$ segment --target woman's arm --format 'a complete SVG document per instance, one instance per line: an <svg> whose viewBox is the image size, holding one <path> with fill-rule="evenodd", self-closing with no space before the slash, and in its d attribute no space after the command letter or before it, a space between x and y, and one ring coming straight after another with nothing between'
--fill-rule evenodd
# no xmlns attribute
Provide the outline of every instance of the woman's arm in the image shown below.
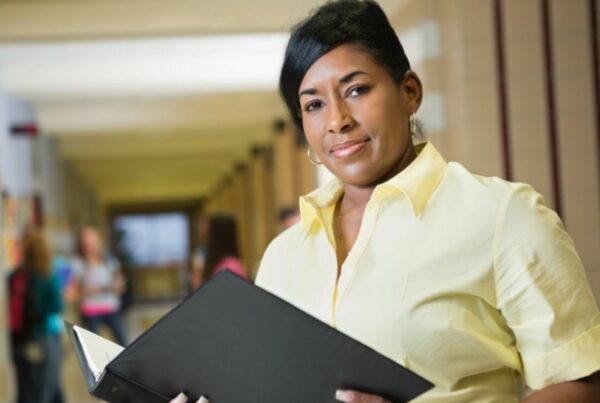
<svg viewBox="0 0 600 403"><path fill-rule="evenodd" d="M575 381L561 383L549 386L534 393L524 400L524 403L568 403L572 402L585 403L591 403L600 402L600 372L596 372L591 376Z"/></svg>
<svg viewBox="0 0 600 403"><path fill-rule="evenodd" d="M114 273L114 275L112 283L108 291L111 291L119 295L123 294L126 290L126 281L125 277L120 269Z"/></svg>
<svg viewBox="0 0 600 403"><path fill-rule="evenodd" d="M524 403L571 403L575 402L582 403L595 403L600 402L600 372L597 372L590 376L579 380L561 383L549 386L534 393L522 402ZM336 394L336 399L343 402L352 403L392 403L380 397L355 391L338 391Z"/></svg>

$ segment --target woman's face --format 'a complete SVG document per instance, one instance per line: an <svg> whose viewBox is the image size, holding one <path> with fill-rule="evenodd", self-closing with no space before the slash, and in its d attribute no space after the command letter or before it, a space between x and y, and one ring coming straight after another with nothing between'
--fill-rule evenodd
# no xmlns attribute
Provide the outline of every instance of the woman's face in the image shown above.
<svg viewBox="0 0 600 403"><path fill-rule="evenodd" d="M93 229L87 229L83 230L81 234L81 244L84 255L89 256L99 256L102 249L102 245L99 234Z"/></svg>
<svg viewBox="0 0 600 403"><path fill-rule="evenodd" d="M354 45L346 44L335 48L318 59L309 69L301 82L299 90L300 104L304 132L314 152L327 168L345 184L362 187L373 186L392 177L401 169L400 162L407 148L412 145L408 121L410 114L416 112L421 102L421 85L417 76L409 71L403 83L398 84L384 67L374 61L370 55Z"/></svg>

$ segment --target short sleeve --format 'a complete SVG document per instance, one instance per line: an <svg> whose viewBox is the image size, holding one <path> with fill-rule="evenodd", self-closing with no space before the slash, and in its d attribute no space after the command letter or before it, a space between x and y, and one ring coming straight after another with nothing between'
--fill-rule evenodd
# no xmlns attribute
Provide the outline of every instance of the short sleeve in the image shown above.
<svg viewBox="0 0 600 403"><path fill-rule="evenodd" d="M515 335L516 346L521 356L526 384L533 389L539 389L552 384L582 378L600 370L600 314L580 260L573 244L557 214L544 205L542 197L529 186L518 184L510 191L500 208L494 241L494 258L498 307Z"/></svg>

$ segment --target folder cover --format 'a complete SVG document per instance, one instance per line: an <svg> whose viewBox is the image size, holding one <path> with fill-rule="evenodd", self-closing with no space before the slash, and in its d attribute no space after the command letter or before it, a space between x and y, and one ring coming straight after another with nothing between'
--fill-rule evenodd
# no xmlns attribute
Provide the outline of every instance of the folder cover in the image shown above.
<svg viewBox="0 0 600 403"><path fill-rule="evenodd" d="M406 402L425 392L433 386L430 382L382 355L264 290L226 271L214 278L181 303L132 343L107 365L97 382L87 366L75 332L69 327L69 333L91 394L106 401L117 403L166 403L183 390L193 403L202 395L208 396L210 403L334 403L336 389L354 389L382 396L394 402Z"/></svg>

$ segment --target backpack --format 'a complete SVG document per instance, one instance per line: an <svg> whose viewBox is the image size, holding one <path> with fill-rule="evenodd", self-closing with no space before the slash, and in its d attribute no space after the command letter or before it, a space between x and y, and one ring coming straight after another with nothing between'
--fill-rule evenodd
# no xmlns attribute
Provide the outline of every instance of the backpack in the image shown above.
<svg viewBox="0 0 600 403"><path fill-rule="evenodd" d="M24 268L19 268L13 272L9 278L9 328L14 341L23 341L32 340L35 326L42 321L42 316L37 308L33 287L33 277L32 273Z"/></svg>

